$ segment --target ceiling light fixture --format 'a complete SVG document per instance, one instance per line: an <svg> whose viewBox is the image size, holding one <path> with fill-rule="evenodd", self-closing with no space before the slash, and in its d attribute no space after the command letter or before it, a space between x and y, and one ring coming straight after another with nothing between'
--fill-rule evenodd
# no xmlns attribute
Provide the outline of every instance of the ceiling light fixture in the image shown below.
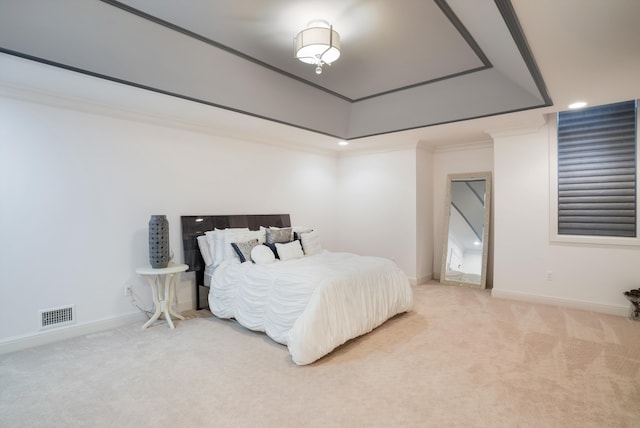
<svg viewBox="0 0 640 428"><path fill-rule="evenodd" d="M338 144L340 146L347 146L349 145L348 141L346 141L342 140L344 141L339 141Z"/></svg>
<svg viewBox="0 0 640 428"><path fill-rule="evenodd" d="M330 65L340 57L340 36L327 21L313 21L308 24L306 29L297 34L294 40L294 53L296 58L305 63L316 65L315 74L322 74L322 65Z"/></svg>

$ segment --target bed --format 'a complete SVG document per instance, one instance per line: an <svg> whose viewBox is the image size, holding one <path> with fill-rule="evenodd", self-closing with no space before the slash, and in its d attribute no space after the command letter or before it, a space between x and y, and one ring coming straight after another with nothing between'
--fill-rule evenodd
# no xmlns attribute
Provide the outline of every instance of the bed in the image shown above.
<svg viewBox="0 0 640 428"><path fill-rule="evenodd" d="M253 216L182 216L185 261L195 273L199 284L209 284L208 302L210 311L219 318L234 319L246 328L265 333L273 340L287 346L293 360L298 366L312 363L351 339L369 332L393 316L410 310L414 298L407 277L393 261L383 258L328 251L321 246L318 232L310 228L291 227L289 215Z"/></svg>

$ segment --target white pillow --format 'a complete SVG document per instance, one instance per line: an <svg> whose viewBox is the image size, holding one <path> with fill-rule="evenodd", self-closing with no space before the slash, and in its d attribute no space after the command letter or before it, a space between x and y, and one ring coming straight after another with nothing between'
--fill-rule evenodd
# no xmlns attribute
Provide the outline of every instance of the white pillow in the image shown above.
<svg viewBox="0 0 640 428"><path fill-rule="evenodd" d="M300 238L305 255L312 255L320 253L322 251L322 247L320 243L319 237L319 233L316 231L305 233L301 233Z"/></svg>
<svg viewBox="0 0 640 428"><path fill-rule="evenodd" d="M214 265L218 265L228 258L226 258L227 253L226 248L228 247L230 252L234 252L230 244L226 245L227 243L226 238L227 234L231 234L240 231L248 231L248 228L230 228L221 230L215 228L213 238L214 236ZM231 258L233 258L233 254L231 254Z"/></svg>
<svg viewBox="0 0 640 428"><path fill-rule="evenodd" d="M213 258L211 257L209 243L206 235L202 235L197 237L197 243L206 266L210 266L213 262Z"/></svg>
<svg viewBox="0 0 640 428"><path fill-rule="evenodd" d="M255 264L269 264L275 262L275 256L273 252L270 248L264 245L258 245L251 250L251 258Z"/></svg>
<svg viewBox="0 0 640 428"><path fill-rule="evenodd" d="M224 251L225 237L224 230L215 229L213 232L213 242L214 246L213 257L214 265L216 266L220 264L224 259Z"/></svg>
<svg viewBox="0 0 640 428"><path fill-rule="evenodd" d="M309 232L313 231L313 228L309 227L301 226L293 226L292 229L294 233L296 233L300 234Z"/></svg>
<svg viewBox="0 0 640 428"><path fill-rule="evenodd" d="M209 248L209 254L211 258L213 264L214 261L215 263L215 230L210 230L212 231L206 231L205 234Z"/></svg>
<svg viewBox="0 0 640 428"><path fill-rule="evenodd" d="M304 257L303 251L299 241L293 241L285 244L279 243L275 243L276 248L279 259L282 261Z"/></svg>

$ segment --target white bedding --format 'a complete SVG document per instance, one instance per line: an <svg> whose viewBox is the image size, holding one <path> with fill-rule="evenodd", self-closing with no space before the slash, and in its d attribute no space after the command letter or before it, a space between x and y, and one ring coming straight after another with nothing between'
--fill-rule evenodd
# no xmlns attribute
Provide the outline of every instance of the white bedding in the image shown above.
<svg viewBox="0 0 640 428"><path fill-rule="evenodd" d="M396 314L408 311L413 303L413 295L407 277L392 261L382 258L324 251L319 254L293 260L264 265L245 263L224 262L216 268L211 278L209 303L212 313L221 318L234 318L242 325L252 330L264 332L275 341L287 346L294 362L299 365L310 364L350 339L369 332Z"/></svg>
<svg viewBox="0 0 640 428"><path fill-rule="evenodd" d="M461 271L451 270L446 271L445 279L452 281L480 284L481 282L481 274L467 273Z"/></svg>
<svg viewBox="0 0 640 428"><path fill-rule="evenodd" d="M209 287L210 286L212 277L215 269L215 265L207 265L205 268L203 281L203 285L207 287Z"/></svg>

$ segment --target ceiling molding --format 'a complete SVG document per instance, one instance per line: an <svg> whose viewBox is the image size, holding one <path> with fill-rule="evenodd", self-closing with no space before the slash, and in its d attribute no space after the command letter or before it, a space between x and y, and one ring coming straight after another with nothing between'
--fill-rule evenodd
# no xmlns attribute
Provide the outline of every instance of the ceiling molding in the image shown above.
<svg viewBox="0 0 640 428"><path fill-rule="evenodd" d="M488 149L493 149L493 140L489 139L487 140L470 142L456 143L452 144L450 143L442 145L434 145L433 148L434 153L439 153L452 152L474 150Z"/></svg>
<svg viewBox="0 0 640 428"><path fill-rule="evenodd" d="M270 121L308 131L339 139L343 139L343 137L315 129L302 126L292 123L253 113L249 111L239 109L180 94L133 82L94 72L41 58L20 52L14 51L0 47L0 53L6 54L47 65L113 82L136 88L145 90L185 100L250 116L256 118Z"/></svg>
<svg viewBox="0 0 640 428"><path fill-rule="evenodd" d="M368 146L361 148L354 147L347 150L337 152L339 158L354 156L357 156L373 154L386 153L398 151L414 150L418 149L419 141L399 141L395 142L391 142L374 146Z"/></svg>
<svg viewBox="0 0 640 428"><path fill-rule="evenodd" d="M171 114L153 113L146 109L137 109L121 104L110 103L96 99L82 98L6 82L0 82L0 97L26 102L39 104L51 107L71 110L83 113L143 123L174 129L180 129L209 135L213 137L258 144L263 144L295 151L301 151L331 157L338 157L338 152L333 146L329 146L325 149L313 146L271 138L259 137L249 134L239 135L236 131L225 132L215 125L204 121L191 120Z"/></svg>
<svg viewBox="0 0 640 428"><path fill-rule="evenodd" d="M488 68L492 67L490 60L482 50L476 41L445 0L434 0L434 1L465 40L484 65L484 68Z"/></svg>
<svg viewBox="0 0 640 428"><path fill-rule="evenodd" d="M539 92L542 96L545 102L544 107L553 105L552 101L541 73L533 56L532 52L526 39L522 28L510 0L495 0L496 5L502 16L519 50L521 55L527 66L531 75L534 80Z"/></svg>
<svg viewBox="0 0 640 428"><path fill-rule="evenodd" d="M378 93L364 97L359 98L354 100L349 100L353 102L351 103L356 103L383 96L406 90L408 90L435 83L451 79L465 75L474 73L491 68L491 66L483 66L479 67L440 77L430 80L417 83L383 92Z"/></svg>

